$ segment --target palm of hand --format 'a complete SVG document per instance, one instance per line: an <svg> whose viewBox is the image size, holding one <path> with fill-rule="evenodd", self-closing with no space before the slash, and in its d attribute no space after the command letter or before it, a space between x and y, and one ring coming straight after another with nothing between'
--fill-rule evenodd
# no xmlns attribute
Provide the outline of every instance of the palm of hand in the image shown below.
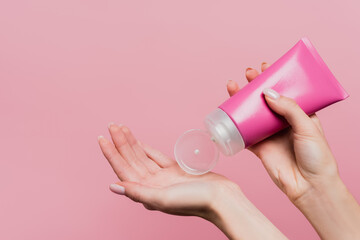
<svg viewBox="0 0 360 240"><path fill-rule="evenodd" d="M185 173L175 162L172 165L160 170L154 174L150 175L143 179L142 184L158 189L157 196L160 200L154 205L145 204L145 207L149 209L160 210L167 213L178 215L200 215L205 214L209 207L211 199L216 198L215 189L222 184L227 185L231 185L230 181L221 175L210 172L200 176L195 176ZM169 161L173 161L171 158Z"/></svg>
<svg viewBox="0 0 360 240"><path fill-rule="evenodd" d="M305 192L310 186L304 175L306 172L299 165L299 161L297 161L296 154L294 148L297 144L292 139L293 134L292 130L288 128L261 142L254 145L249 149L260 158L265 168L274 182L290 199L295 200ZM299 156L304 151L296 151Z"/></svg>
<svg viewBox="0 0 360 240"><path fill-rule="evenodd" d="M197 215L205 217L207 211L210 206L211 200L215 197L214 192L218 185L229 186L230 189L235 185L222 176L211 172L200 176L194 176L186 173L179 167L177 163L167 156L147 145L139 142L133 135L127 127L110 124L109 129L113 143L102 137L99 141L100 146L105 156L108 160L117 176L122 181L121 185L125 187L125 194L135 201L143 203L146 208L152 210L159 210L167 213L179 215Z"/></svg>

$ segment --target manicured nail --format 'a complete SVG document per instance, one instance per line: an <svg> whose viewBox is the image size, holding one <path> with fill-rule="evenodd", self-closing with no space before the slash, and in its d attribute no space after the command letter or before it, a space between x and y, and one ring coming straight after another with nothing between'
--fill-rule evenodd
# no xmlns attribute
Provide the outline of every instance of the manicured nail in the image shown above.
<svg viewBox="0 0 360 240"><path fill-rule="evenodd" d="M250 70L253 70L253 68L250 68L250 67L246 69L246 72Z"/></svg>
<svg viewBox="0 0 360 240"><path fill-rule="evenodd" d="M98 135L98 140L102 139L103 138L105 137L101 135L99 137Z"/></svg>
<svg viewBox="0 0 360 240"><path fill-rule="evenodd" d="M274 90L270 88L266 88L263 90L263 94L270 98L275 100L279 98L280 97L279 93Z"/></svg>
<svg viewBox="0 0 360 240"><path fill-rule="evenodd" d="M262 62L261 66L262 65L267 64L266 62Z"/></svg>
<svg viewBox="0 0 360 240"><path fill-rule="evenodd" d="M124 187L117 184L111 184L109 187L111 191L115 193L120 195L124 195L125 193L125 189Z"/></svg>
<svg viewBox="0 0 360 240"><path fill-rule="evenodd" d="M114 122L110 122L108 125L108 128L110 128L113 124L114 126Z"/></svg>

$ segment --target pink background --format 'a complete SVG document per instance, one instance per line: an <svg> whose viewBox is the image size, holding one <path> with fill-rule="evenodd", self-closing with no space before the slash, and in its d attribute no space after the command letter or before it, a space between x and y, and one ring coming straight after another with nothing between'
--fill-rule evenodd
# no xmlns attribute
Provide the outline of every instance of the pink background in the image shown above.
<svg viewBox="0 0 360 240"><path fill-rule="evenodd" d="M201 128L203 117L228 97L224 85L229 78L245 84L244 69L249 66L258 67L262 61L274 62L303 36L308 36L351 97L319 113L329 141L338 162L342 178L356 198L360 200L359 121L360 83L358 75L360 53L359 14L359 0L347 1L312 0L298 1L279 0L269 1L165 1L67 0L50 1L44 0L4 1L0 2L0 107L1 111L0 138L0 239L224 239L224 235L211 224L195 217L180 217L151 212L123 197L112 194L107 185L117 180L97 146L97 135L107 135L107 123L111 121L127 124L139 138L171 155L175 141L180 134L189 128ZM316 234L304 217L289 202L268 177L259 160L246 150L232 158L222 158L215 171L223 174L239 184L252 202L281 230L292 239L317 239Z"/></svg>

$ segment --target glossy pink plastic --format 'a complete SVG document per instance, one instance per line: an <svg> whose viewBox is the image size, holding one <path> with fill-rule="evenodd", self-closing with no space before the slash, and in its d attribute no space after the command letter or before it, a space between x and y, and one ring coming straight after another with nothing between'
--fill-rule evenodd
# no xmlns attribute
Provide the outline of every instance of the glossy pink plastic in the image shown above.
<svg viewBox="0 0 360 240"><path fill-rule="evenodd" d="M326 65L311 43L307 38L303 38L284 55L250 83L221 105L219 107L233 120L242 136L245 143L246 148L272 135L288 126L287 122L282 118L270 110L265 101L262 91L266 88L271 88L283 95L294 99L301 108L309 115L329 105L342 100L348 97L348 95Z"/></svg>

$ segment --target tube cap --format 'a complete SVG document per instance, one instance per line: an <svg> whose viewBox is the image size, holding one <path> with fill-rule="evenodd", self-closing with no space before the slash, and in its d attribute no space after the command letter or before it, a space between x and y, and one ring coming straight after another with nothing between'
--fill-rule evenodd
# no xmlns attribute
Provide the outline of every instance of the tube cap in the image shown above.
<svg viewBox="0 0 360 240"><path fill-rule="evenodd" d="M219 153L218 148L214 140L209 132L203 130L197 129L193 129L187 131L180 136L177 141L175 145L174 152L175 158L181 168L186 172L190 174L196 175L200 175L205 173L211 170L215 166L217 162L219 157Z"/></svg>
<svg viewBox="0 0 360 240"><path fill-rule="evenodd" d="M233 121L224 111L218 108L205 117L205 124L207 129L223 154L228 156L233 155L245 148L245 144L242 136Z"/></svg>

